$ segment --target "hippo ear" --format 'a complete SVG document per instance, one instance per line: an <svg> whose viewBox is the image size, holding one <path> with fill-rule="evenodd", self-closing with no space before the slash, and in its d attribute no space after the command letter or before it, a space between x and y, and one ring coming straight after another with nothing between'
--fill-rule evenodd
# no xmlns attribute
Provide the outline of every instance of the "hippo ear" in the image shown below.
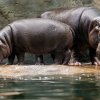
<svg viewBox="0 0 100 100"><path fill-rule="evenodd" d="M97 21L95 20L94 20L90 23L88 33L97 25Z"/></svg>
<svg viewBox="0 0 100 100"><path fill-rule="evenodd" d="M0 49L1 47L5 48L6 46L0 39Z"/></svg>

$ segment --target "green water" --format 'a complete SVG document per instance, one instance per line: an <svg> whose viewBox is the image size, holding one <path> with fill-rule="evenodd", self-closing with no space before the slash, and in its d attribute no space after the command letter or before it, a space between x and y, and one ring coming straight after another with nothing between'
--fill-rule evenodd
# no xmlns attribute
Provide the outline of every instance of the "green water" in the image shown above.
<svg viewBox="0 0 100 100"><path fill-rule="evenodd" d="M100 100L100 75L98 74L81 74L79 75L71 76L67 77L63 76L38 76L34 78L33 77L29 77L25 78L25 77L18 79L15 80L11 79L0 79L0 100L31 100L29 99L34 100Z"/></svg>

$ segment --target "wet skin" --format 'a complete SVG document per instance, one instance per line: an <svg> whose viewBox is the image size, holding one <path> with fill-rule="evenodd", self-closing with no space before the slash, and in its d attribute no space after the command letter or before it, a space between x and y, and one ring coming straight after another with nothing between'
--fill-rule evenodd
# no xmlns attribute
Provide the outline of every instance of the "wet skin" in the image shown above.
<svg viewBox="0 0 100 100"><path fill-rule="evenodd" d="M68 64L68 63L70 59L71 54L70 50L73 44L73 35L71 27L63 23L56 21L55 21L48 19L44 19L37 18L33 19L27 19L19 20L15 21L3 28L0 32L0 60L3 60L4 58L8 58L8 64L13 64L13 63L15 56L16 55L18 59L18 64L23 64L24 60L24 56L25 52L28 52L32 54L40 55L44 54L51 53L55 55L54 60L56 64ZM68 54L69 51L69 55Z"/></svg>
<svg viewBox="0 0 100 100"><path fill-rule="evenodd" d="M51 19L60 21L67 24L72 27L75 33L74 43L73 47L72 51L73 50L72 56L73 60L71 61L74 61L69 64L74 65L80 65L82 64L78 61L78 57L79 53L84 51L88 49L89 50L89 54L90 60L92 64L100 65L100 62L96 54L96 51L100 51L100 49L97 50L99 42L93 41L92 43L92 39L97 40L97 37L99 32L95 30L94 30L96 26L100 27L100 17L99 19L100 15L100 10L92 7L79 7L81 8L70 9L72 10L63 9L59 9L43 12L45 13L41 14L41 17L47 19ZM93 27L92 26L91 28L91 23L96 24L92 22L97 19L98 19L97 23L99 24L95 25L92 25ZM90 33L92 34L93 32L94 36L93 39L90 34ZM93 30L95 31L92 31Z"/></svg>

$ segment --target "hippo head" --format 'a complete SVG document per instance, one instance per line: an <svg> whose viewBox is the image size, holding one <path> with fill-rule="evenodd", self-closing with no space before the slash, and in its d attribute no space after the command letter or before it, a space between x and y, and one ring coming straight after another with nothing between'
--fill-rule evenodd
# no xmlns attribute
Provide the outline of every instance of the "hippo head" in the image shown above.
<svg viewBox="0 0 100 100"><path fill-rule="evenodd" d="M97 55L99 55L100 57L100 17L98 17L94 19L93 20L90 25L89 32L89 43L91 46L92 47L95 49L96 49Z"/></svg>
<svg viewBox="0 0 100 100"><path fill-rule="evenodd" d="M6 59L7 53L7 47L0 39L0 63L5 57Z"/></svg>

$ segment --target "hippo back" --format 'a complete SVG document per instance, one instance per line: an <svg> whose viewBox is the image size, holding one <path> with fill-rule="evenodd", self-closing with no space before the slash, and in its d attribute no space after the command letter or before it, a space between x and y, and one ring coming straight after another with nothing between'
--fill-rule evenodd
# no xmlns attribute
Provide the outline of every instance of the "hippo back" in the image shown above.
<svg viewBox="0 0 100 100"><path fill-rule="evenodd" d="M28 19L16 21L10 24L12 28L13 32L14 41L15 47L19 48L23 51L26 51L36 53L42 53L53 50L59 46L59 47L64 48L66 44L66 46L72 45L72 42L70 43L68 42L72 41L72 36L70 29L70 27L69 26L65 24L60 22L47 19L42 19L36 18L34 19ZM70 35L70 39L68 38ZM61 44L62 42L63 44L63 45ZM19 44L20 42L20 46Z"/></svg>
<svg viewBox="0 0 100 100"><path fill-rule="evenodd" d="M82 49L86 49L84 48L87 47L89 43L88 42L88 35L89 27L91 22L95 17L100 16L100 11L97 9L93 7L82 7L78 8L75 8L70 10L64 9L60 11L59 10L59 9L51 11L43 12L45 13L41 14L41 17L44 18L48 18L56 20L58 20L67 24L71 26L73 29L75 33L75 37L74 48L78 48L81 49L80 46L80 44L82 48L83 47Z"/></svg>

